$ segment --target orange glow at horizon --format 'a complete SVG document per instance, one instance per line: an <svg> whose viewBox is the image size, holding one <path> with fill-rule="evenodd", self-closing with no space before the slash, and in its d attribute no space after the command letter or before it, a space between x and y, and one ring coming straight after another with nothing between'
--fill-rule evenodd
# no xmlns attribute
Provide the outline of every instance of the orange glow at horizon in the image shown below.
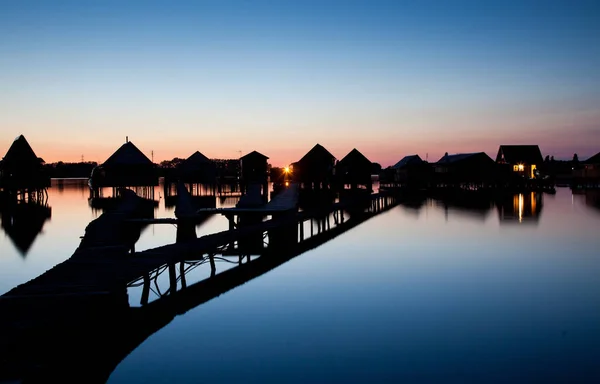
<svg viewBox="0 0 600 384"><path fill-rule="evenodd" d="M311 134L291 140L287 137L255 137L251 140L245 136L234 139L228 135L222 138L217 136L197 137L191 133L189 138L181 134L163 137L149 136L129 136L130 140L150 159L157 163L175 158L187 158L197 150L209 158L236 159L255 150L269 157L268 162L275 167L284 167L297 161L317 143L322 145L340 160L355 147L373 162L381 164L383 168L393 165L405 156L417 154L424 160L435 163L446 152L450 153L485 152L494 160L499 145L510 141L490 138L465 142L459 142L448 139L432 139L408 137L401 138L401 134L386 135L382 133L367 140L362 136L352 137L331 137L320 135L313 138ZM96 138L77 136L62 140L56 139L59 135L49 136L46 132L43 136L22 132L39 158L43 158L47 163L91 161L102 163L125 142L125 135L111 135L107 137L100 135ZM5 153L18 133L13 135L5 132L0 134L0 157ZM544 146L539 144L543 154L548 153ZM586 157L580 154L580 158Z"/></svg>

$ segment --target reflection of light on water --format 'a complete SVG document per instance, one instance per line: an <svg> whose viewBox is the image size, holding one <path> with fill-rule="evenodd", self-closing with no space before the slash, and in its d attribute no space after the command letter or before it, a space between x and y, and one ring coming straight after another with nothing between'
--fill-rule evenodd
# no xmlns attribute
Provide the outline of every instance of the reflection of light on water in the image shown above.
<svg viewBox="0 0 600 384"><path fill-rule="evenodd" d="M524 198L523 194L519 194L518 201L518 210L519 216L518 214L519 220L519 222L522 222L523 213L524 203Z"/></svg>
<svg viewBox="0 0 600 384"><path fill-rule="evenodd" d="M536 199L535 192L531 192L531 214L532 216L536 216Z"/></svg>

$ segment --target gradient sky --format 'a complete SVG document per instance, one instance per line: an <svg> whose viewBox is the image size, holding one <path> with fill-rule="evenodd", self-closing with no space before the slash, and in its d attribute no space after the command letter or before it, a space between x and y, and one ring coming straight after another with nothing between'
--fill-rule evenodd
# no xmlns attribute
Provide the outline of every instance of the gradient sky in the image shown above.
<svg viewBox="0 0 600 384"><path fill-rule="evenodd" d="M4 153L18 134L24 134L38 155L48 162L85 160L102 162L125 141L126 136L155 161L188 156L198 149L210 158L236 158L255 149L269 156L273 165L284 165L297 160L318 141L340 159L355 147L372 160L389 166L405 155L416 153L435 162L445 153L484 151L494 158L499 144L539 144L543 154L567 159L577 152L581 160L600 151L600 1L346 1L109 1L4 1L0 2L0 153Z"/></svg>

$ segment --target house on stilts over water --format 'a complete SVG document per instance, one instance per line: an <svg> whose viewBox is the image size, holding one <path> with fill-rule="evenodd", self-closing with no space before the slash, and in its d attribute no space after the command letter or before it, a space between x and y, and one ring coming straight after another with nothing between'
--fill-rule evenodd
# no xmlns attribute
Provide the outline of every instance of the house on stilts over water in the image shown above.
<svg viewBox="0 0 600 384"><path fill-rule="evenodd" d="M14 141L0 162L0 188L5 194L18 197L31 199L37 196L47 198L46 188L50 187L50 178L44 167L44 160L36 155L28 142L23 135L19 135Z"/></svg>
<svg viewBox="0 0 600 384"><path fill-rule="evenodd" d="M352 190L358 189L360 185L365 188L369 193L372 191L372 181L371 176L372 166L372 162L368 159L360 152L355 148L342 159L335 164L335 178L339 189L343 190L348 184Z"/></svg>
<svg viewBox="0 0 600 384"><path fill-rule="evenodd" d="M126 142L105 161L105 162L93 169L89 182L92 190L96 190L100 188L111 187L115 190L119 188L136 187L147 187L153 194L153 187L158 185L158 170L156 165L130 141L126 137Z"/></svg>

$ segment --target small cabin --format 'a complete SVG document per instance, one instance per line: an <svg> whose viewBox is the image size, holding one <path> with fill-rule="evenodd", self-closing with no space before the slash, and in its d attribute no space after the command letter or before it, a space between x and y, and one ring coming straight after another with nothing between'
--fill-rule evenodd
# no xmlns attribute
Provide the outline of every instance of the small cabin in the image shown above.
<svg viewBox="0 0 600 384"><path fill-rule="evenodd" d="M184 183L197 184L215 184L216 182L217 173L216 164L200 152L196 151L190 156L178 165L176 173L178 180Z"/></svg>
<svg viewBox="0 0 600 384"><path fill-rule="evenodd" d="M158 186L158 171L156 165L145 155L130 141L126 138L126 142L103 163L93 170L90 181L93 187L119 187L142 186Z"/></svg>
<svg viewBox="0 0 600 384"><path fill-rule="evenodd" d="M343 159L336 163L335 170L336 179L343 190L345 185L350 185L352 189L356 189L359 185L364 186L370 191L372 186L372 182L371 175L373 166L371 161L367 159L364 155L355 148L346 155Z"/></svg>
<svg viewBox="0 0 600 384"><path fill-rule="evenodd" d="M6 190L19 191L25 191L42 190L50 186L50 177L44 169L44 160L37 156L23 135L19 135L14 141L3 158L0 162L0 187Z"/></svg>
<svg viewBox="0 0 600 384"><path fill-rule="evenodd" d="M267 182L268 178L268 157L256 151L253 151L240 158L241 178L245 184L263 184Z"/></svg>
<svg viewBox="0 0 600 384"><path fill-rule="evenodd" d="M574 167L573 172L574 184L589 185L594 185L598 186L600 183L600 152L595 155L582 162L579 167Z"/></svg>
<svg viewBox="0 0 600 384"><path fill-rule="evenodd" d="M292 164L292 171L294 180L301 184L305 188L312 189L313 187L316 189L330 187L333 180L335 163L336 158L329 151L319 144L317 144L298 161Z"/></svg>
<svg viewBox="0 0 600 384"><path fill-rule="evenodd" d="M417 186L427 183L431 176L431 167L429 163L421 159L419 155L415 154L416 155L409 155L404 157L391 168L394 170L394 181L402 185Z"/></svg>
<svg viewBox="0 0 600 384"><path fill-rule="evenodd" d="M496 163L484 152L479 152L475 153L463 153L450 155L447 153L437 162L433 164L435 176L438 183L447 184L482 184L494 180L496 176Z"/></svg>
<svg viewBox="0 0 600 384"><path fill-rule="evenodd" d="M509 165L514 173L526 178L531 179L536 178L538 173L537 170L543 162L542 155L538 145L501 145L497 153L496 162L499 164Z"/></svg>

